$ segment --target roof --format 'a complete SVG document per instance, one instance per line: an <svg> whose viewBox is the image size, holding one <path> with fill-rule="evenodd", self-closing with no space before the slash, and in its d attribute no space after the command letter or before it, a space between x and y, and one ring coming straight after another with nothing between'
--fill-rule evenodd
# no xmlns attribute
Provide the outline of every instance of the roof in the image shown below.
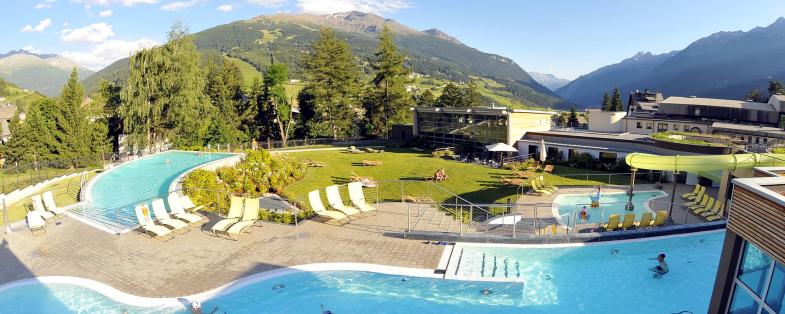
<svg viewBox="0 0 785 314"><path fill-rule="evenodd" d="M686 105L696 105L731 108L765 111L779 111L767 103L762 103L745 101L722 99L686 97L671 96L661 102L661 104Z"/></svg>
<svg viewBox="0 0 785 314"><path fill-rule="evenodd" d="M17 108L15 105L11 104L6 104L4 105L0 105L0 119L7 120L8 120L12 119L15 114L16 114Z"/></svg>
<svg viewBox="0 0 785 314"><path fill-rule="evenodd" d="M650 111L654 111L658 109L659 105L659 103L655 102L638 102L637 104L640 109Z"/></svg>
<svg viewBox="0 0 785 314"><path fill-rule="evenodd" d="M712 124L712 129L716 132L726 132L759 136L768 136L778 138L785 138L785 130L776 127L753 125L726 123L716 122Z"/></svg>
<svg viewBox="0 0 785 314"><path fill-rule="evenodd" d="M495 114L516 113L523 113L542 114L555 115L559 113L553 111L535 110L517 109L513 109L505 107L440 107L420 106L414 108L415 111L422 112L434 112L457 113L491 113Z"/></svg>

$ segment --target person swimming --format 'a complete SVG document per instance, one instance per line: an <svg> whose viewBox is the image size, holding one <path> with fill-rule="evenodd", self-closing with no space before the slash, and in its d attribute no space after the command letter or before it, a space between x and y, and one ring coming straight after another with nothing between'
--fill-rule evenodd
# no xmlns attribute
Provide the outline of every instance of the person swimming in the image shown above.
<svg viewBox="0 0 785 314"><path fill-rule="evenodd" d="M649 269L650 271L654 272L653 277L653 278L658 279L669 272L669 268L667 263L665 260L666 256L664 253L660 253L655 259L658 261L658 265Z"/></svg>
<svg viewBox="0 0 785 314"><path fill-rule="evenodd" d="M581 220L586 221L588 220L589 216L588 212L587 211L587 207L584 205L581 210L580 212L580 216Z"/></svg>

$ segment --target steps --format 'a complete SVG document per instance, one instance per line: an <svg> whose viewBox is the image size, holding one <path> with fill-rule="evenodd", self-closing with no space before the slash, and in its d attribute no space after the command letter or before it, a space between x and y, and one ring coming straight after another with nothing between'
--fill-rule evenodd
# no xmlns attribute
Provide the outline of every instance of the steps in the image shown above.
<svg viewBox="0 0 785 314"><path fill-rule="evenodd" d="M412 231L437 232L453 233L466 232L476 232L475 228L470 225L465 223L461 223L447 212L439 209L431 205L419 204L421 212L412 211L411 217L414 222L412 226Z"/></svg>

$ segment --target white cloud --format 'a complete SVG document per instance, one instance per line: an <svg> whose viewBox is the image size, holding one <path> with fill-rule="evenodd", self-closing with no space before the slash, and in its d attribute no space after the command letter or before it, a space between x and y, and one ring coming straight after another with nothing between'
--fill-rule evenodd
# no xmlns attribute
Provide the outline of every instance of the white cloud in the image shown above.
<svg viewBox="0 0 785 314"><path fill-rule="evenodd" d="M46 3L39 3L34 6L35 9L47 9L52 7L52 5L48 3L44 2Z"/></svg>
<svg viewBox="0 0 785 314"><path fill-rule="evenodd" d="M99 12L99 16L104 17L108 17L112 16L113 12L112 10L104 10Z"/></svg>
<svg viewBox="0 0 785 314"><path fill-rule="evenodd" d="M71 2L84 4L86 8L88 8L93 5L107 6L113 4L120 4L124 6L133 6L139 4L154 4L158 2L158 0L71 0Z"/></svg>
<svg viewBox="0 0 785 314"><path fill-rule="evenodd" d="M77 63L93 70L99 70L118 60L129 56L136 51L158 45L159 43L153 40L143 38L135 41L115 40L110 40L96 45L90 50L86 52L65 52L61 54Z"/></svg>
<svg viewBox="0 0 785 314"><path fill-rule="evenodd" d="M65 22L61 25L64 27L66 27L70 25L70 23L69 22Z"/></svg>
<svg viewBox="0 0 785 314"><path fill-rule="evenodd" d="M229 12L233 10L233 6L229 4L225 4L218 6L216 9L223 12Z"/></svg>
<svg viewBox="0 0 785 314"><path fill-rule="evenodd" d="M22 32L41 32L51 25L52 21L50 18L49 18L42 20L34 27L28 24L21 29Z"/></svg>
<svg viewBox="0 0 785 314"><path fill-rule="evenodd" d="M395 12L412 6L407 0L298 0L298 7L303 11L307 13L320 14L325 14L341 12L355 11L359 11L377 14L381 14Z"/></svg>
<svg viewBox="0 0 785 314"><path fill-rule="evenodd" d="M285 5L288 1L289 0L246 0L246 2L250 4L267 8L271 8L278 7Z"/></svg>
<svg viewBox="0 0 785 314"><path fill-rule="evenodd" d="M178 1L166 4L162 6L161 5L161 9L169 11L176 11L190 7L199 3L199 0L190 0L188 1Z"/></svg>
<svg viewBox="0 0 785 314"><path fill-rule="evenodd" d="M97 43L102 42L111 37L114 36L111 25L101 22L77 29L65 29L61 31L61 39L67 43Z"/></svg>
<svg viewBox="0 0 785 314"><path fill-rule="evenodd" d="M22 48L22 50L32 53L38 54L42 53L41 51L37 49L33 46L31 45L27 45Z"/></svg>

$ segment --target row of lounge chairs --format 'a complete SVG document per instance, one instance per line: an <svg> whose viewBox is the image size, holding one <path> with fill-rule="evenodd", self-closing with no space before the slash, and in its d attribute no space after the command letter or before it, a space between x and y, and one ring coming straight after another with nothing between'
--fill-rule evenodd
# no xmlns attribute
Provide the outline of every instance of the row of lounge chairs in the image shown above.
<svg viewBox="0 0 785 314"><path fill-rule="evenodd" d="M346 150L350 153L357 154L363 154L367 152L370 153L384 153L384 150L377 150L369 147L365 148L365 151L362 150L355 147L356 146L351 146Z"/></svg>
<svg viewBox="0 0 785 314"><path fill-rule="evenodd" d="M621 214L613 214L608 217L608 223L602 224L601 227L606 231L611 231L619 229L627 230L633 228L639 228L656 227L664 225L666 219L668 215L667 211L657 211L655 219L652 219L652 213L650 212L643 213L640 221L635 221L636 216L635 213L629 213L624 215L623 221L620 220Z"/></svg>
<svg viewBox="0 0 785 314"><path fill-rule="evenodd" d="M544 176L539 176L530 180L530 184L532 191L541 195L550 195L554 192L558 190L558 187L551 185L547 185L544 180Z"/></svg>
<svg viewBox="0 0 785 314"><path fill-rule="evenodd" d="M683 207L689 210L694 214L708 221L715 221L723 218L725 205L722 201L716 199L706 194L706 187L697 184L692 192L682 194L682 198L689 201L681 205Z"/></svg>
<svg viewBox="0 0 785 314"><path fill-rule="evenodd" d="M227 218L219 221L211 227L211 233L216 236L223 234L234 240L239 239L240 235L251 227L255 225L259 218L260 203L258 199L237 197L232 196L230 202L230 209Z"/></svg>
<svg viewBox="0 0 785 314"><path fill-rule="evenodd" d="M60 215L64 214L66 210L57 206L54 200L53 194L50 190L40 195L35 195L31 197L32 203L32 210L27 213L26 218L29 229L34 233L37 231L41 231L46 232L46 221Z"/></svg>
<svg viewBox="0 0 785 314"><path fill-rule="evenodd" d="M332 185L325 188L328 202L331 209L330 211L323 205L319 190L310 191L308 195L309 202L313 211L320 217L337 221L341 225L345 224L354 217L363 214L375 211L376 209L367 203L363 192L361 182L350 182L347 186L349 196L352 206L346 205L341 198L338 185Z"/></svg>
<svg viewBox="0 0 785 314"><path fill-rule="evenodd" d="M172 232L177 231L185 232L190 231L190 225L203 221L205 217L186 211L193 211L199 208L192 202L188 196L179 196L175 193L171 193L167 199L171 213L167 212L163 199L156 199L152 201L152 214L147 204L140 204L135 207L135 213L141 229L146 234L162 240L168 240L173 237ZM156 219L153 219L153 213Z"/></svg>

